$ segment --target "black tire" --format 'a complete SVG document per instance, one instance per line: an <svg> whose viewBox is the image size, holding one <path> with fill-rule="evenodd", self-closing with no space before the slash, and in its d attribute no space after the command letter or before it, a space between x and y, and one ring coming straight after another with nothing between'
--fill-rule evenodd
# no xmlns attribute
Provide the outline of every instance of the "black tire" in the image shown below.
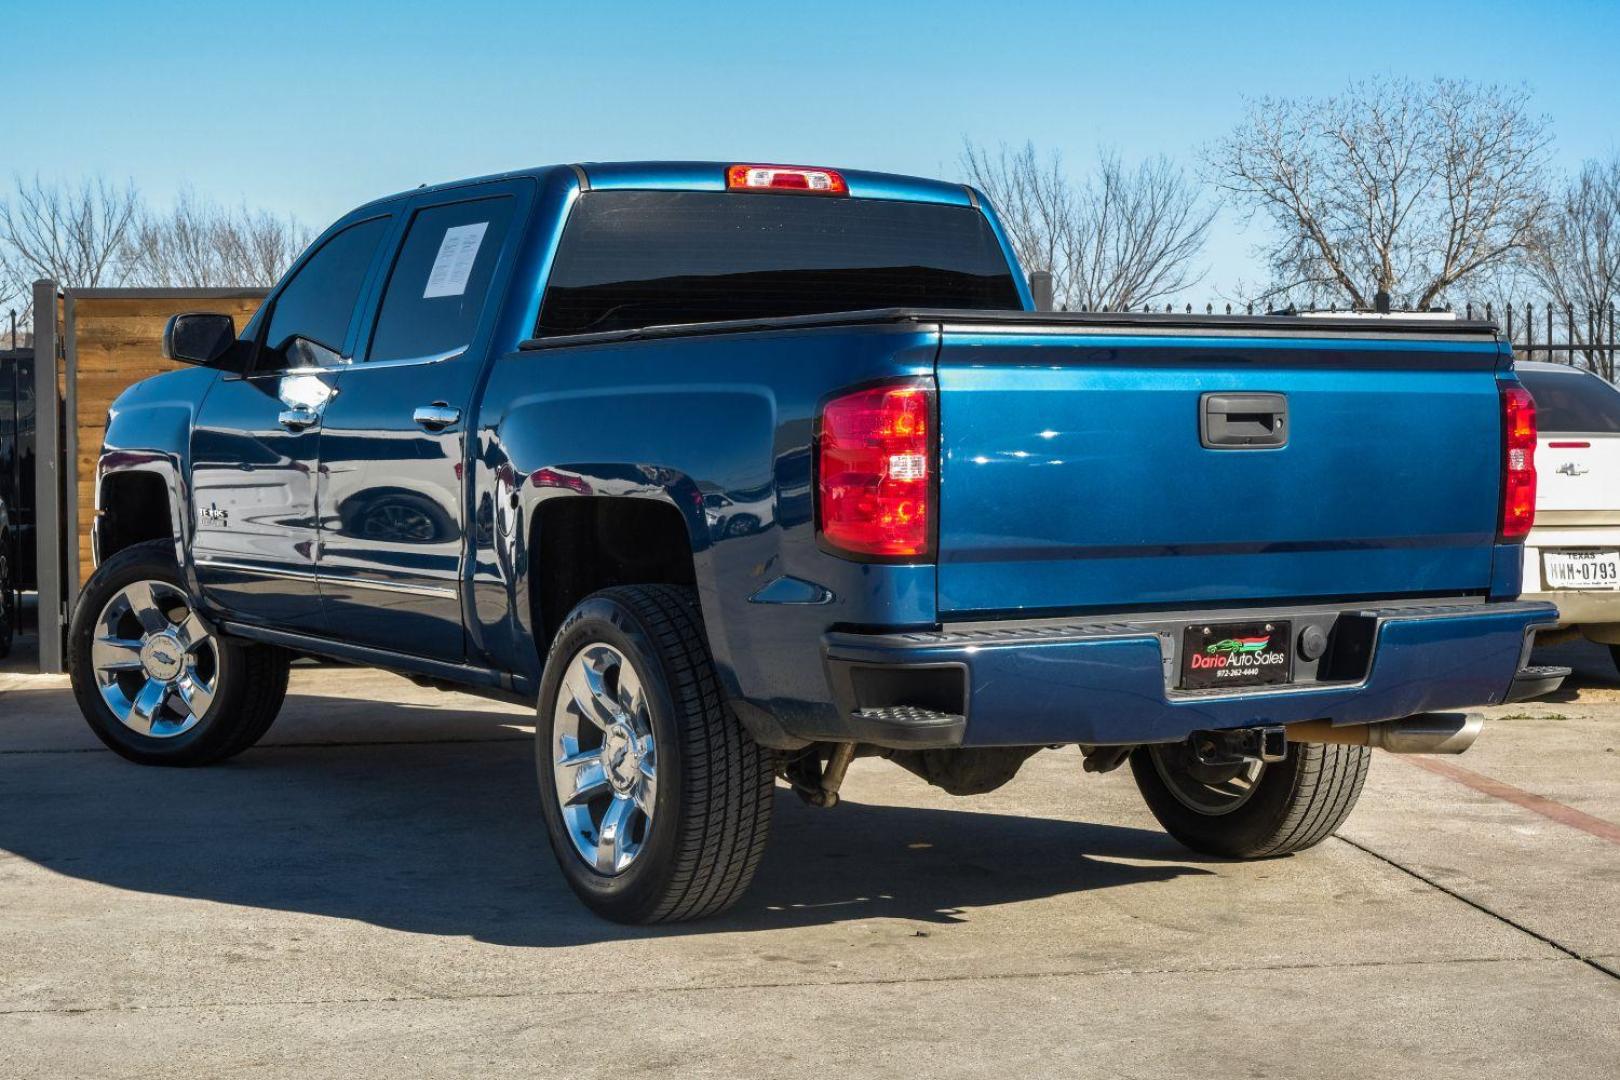
<svg viewBox="0 0 1620 1080"><path fill-rule="evenodd" d="M188 591L176 564L172 540L158 540L134 545L114 555L99 567L82 591L69 629L69 666L74 695L90 728L111 750L132 761L145 765L200 766L225 760L253 746L269 729L281 709L287 690L289 657L285 650L213 634L215 691L211 703L201 711L193 727L170 738L142 734L123 723L104 699L92 661L92 648L99 618L110 601L123 589L139 581L165 582L184 594Z"/></svg>
<svg viewBox="0 0 1620 1080"><path fill-rule="evenodd" d="M1186 776L1180 748L1161 748L1157 755L1148 747L1138 747L1131 755L1132 772L1151 811L1168 833L1190 849L1207 854L1240 859L1268 858L1303 850L1320 843L1346 819L1360 796L1372 753L1367 747L1290 743L1287 760L1265 764L1247 800L1224 814L1202 813L1179 798L1160 772L1161 765L1173 775Z"/></svg>
<svg viewBox="0 0 1620 1080"><path fill-rule="evenodd" d="M1617 670L1620 671L1620 645L1610 645L1609 649L1612 661Z"/></svg>
<svg viewBox="0 0 1620 1080"><path fill-rule="evenodd" d="M569 886L592 911L612 921L635 924L691 920L716 914L735 904L751 882L767 842L774 803L774 757L750 738L727 707L712 661L695 594L688 588L652 585L609 588L587 597L567 616L552 643L542 680L536 728L536 761L543 811L551 846ZM565 826L553 766L557 701L569 666L589 645L608 645L631 662L645 695L650 730L657 747L657 787L638 852L626 868L608 875L585 861Z"/></svg>

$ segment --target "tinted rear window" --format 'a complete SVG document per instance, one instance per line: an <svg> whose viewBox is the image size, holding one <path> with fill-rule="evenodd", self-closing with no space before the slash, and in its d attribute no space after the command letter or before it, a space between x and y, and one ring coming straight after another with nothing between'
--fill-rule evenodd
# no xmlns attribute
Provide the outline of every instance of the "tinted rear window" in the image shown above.
<svg viewBox="0 0 1620 1080"><path fill-rule="evenodd" d="M975 208L895 201L711 192L606 191L583 194L568 220L546 292L537 331L541 335L619 330L652 325L800 315L903 306L960 309L1018 309L1021 305L1009 267L984 216Z"/></svg>
<svg viewBox="0 0 1620 1080"><path fill-rule="evenodd" d="M1620 392L1600 379L1577 371L1558 372L1521 369L1517 373L1535 400L1538 430L1542 432L1620 433Z"/></svg>

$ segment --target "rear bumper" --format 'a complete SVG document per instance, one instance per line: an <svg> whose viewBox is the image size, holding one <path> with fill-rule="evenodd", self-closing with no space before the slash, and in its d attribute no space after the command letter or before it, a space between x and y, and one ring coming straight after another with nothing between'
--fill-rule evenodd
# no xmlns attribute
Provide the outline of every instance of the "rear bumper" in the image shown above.
<svg viewBox="0 0 1620 1080"><path fill-rule="evenodd" d="M1468 708L1509 701L1528 659L1530 630L1555 623L1558 611L1544 602L1478 602L1399 604L1372 608L1273 610L1250 617L1357 619L1371 646L1358 679L1297 683L1285 688L1190 693L1176 689L1175 637L1162 614L1106 622L1038 621L987 624L928 632L884 634L832 633L824 638L823 653L831 686L850 739L890 746L1101 745L1180 741L1193 732L1324 719L1337 724L1376 722L1427 712ZM1211 619L1211 613L1181 613L1174 617L1190 622Z"/></svg>

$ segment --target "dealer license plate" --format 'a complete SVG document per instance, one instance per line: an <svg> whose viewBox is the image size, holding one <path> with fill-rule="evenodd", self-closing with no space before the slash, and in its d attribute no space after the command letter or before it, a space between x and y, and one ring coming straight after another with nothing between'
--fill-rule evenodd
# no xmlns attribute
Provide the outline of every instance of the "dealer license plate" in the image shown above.
<svg viewBox="0 0 1620 1080"><path fill-rule="evenodd" d="M1180 686L1184 689L1232 688L1289 683L1292 678L1292 645L1291 624L1287 621L1189 625L1183 632Z"/></svg>
<svg viewBox="0 0 1620 1080"><path fill-rule="evenodd" d="M1607 590L1620 589L1620 551L1596 551L1543 552L1543 579L1548 589Z"/></svg>

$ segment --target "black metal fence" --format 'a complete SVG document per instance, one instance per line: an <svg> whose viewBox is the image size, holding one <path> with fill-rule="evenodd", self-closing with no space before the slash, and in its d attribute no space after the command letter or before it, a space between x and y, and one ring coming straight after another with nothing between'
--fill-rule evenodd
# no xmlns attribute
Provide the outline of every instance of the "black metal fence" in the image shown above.
<svg viewBox="0 0 1620 1080"><path fill-rule="evenodd" d="M1500 309L1488 303L1481 307L1472 304L1466 305L1462 313L1467 317L1481 317L1497 321L1513 343L1515 354L1521 358L1547 360L1587 368L1614 382L1620 341L1616 333L1616 308L1578 307L1572 304L1503 304Z"/></svg>

